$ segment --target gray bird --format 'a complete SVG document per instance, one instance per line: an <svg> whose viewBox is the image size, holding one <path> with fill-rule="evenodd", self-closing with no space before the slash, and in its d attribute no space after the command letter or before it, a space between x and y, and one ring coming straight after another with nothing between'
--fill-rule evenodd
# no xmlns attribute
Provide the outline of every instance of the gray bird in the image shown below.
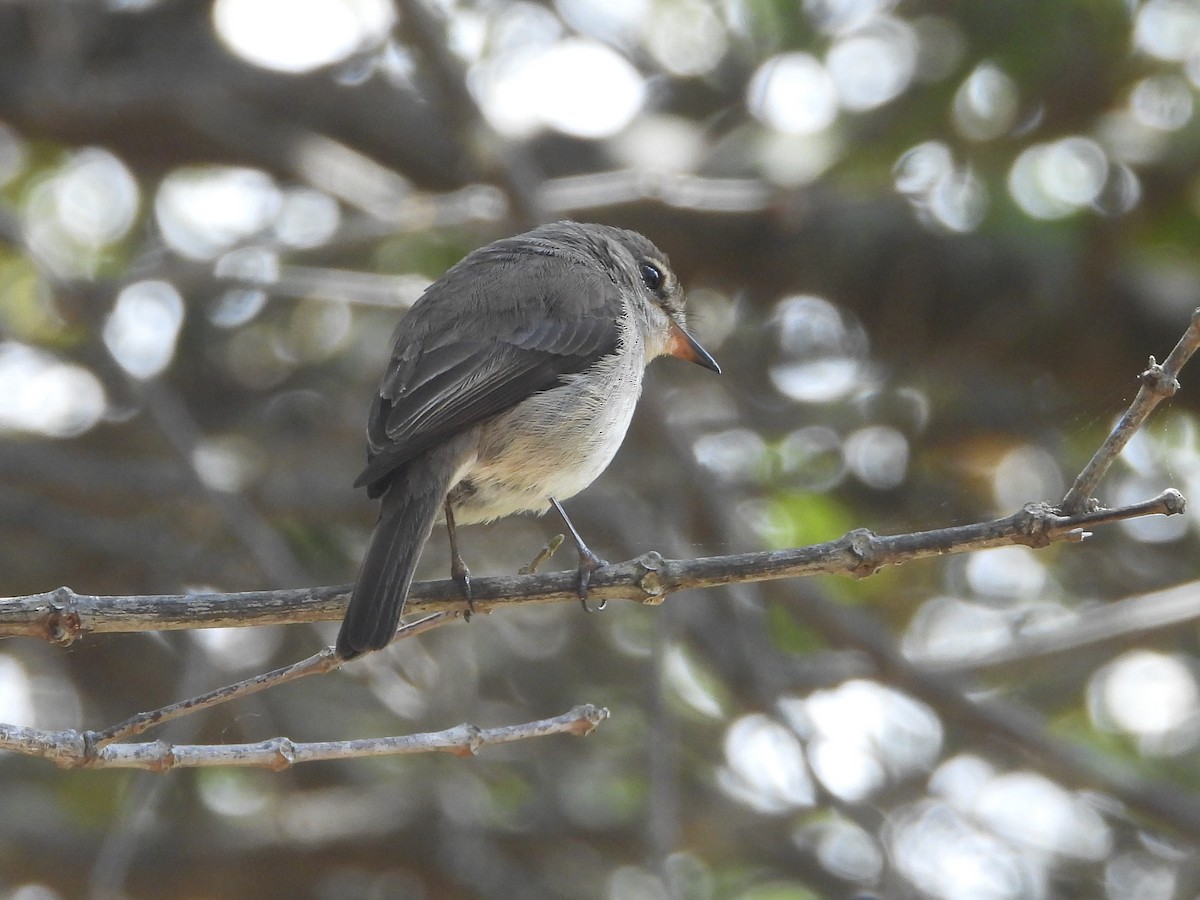
<svg viewBox="0 0 1200 900"><path fill-rule="evenodd" d="M608 466L623 440L640 394L645 366L658 355L673 355L720 372L718 364L685 329L684 295L663 253L642 234L608 226L565 221L542 226L473 251L432 284L398 323L392 355L373 402L368 424L368 464L354 485L383 500L378 518L336 643L338 655L345 660L386 646L394 637L420 552L439 516L445 515L451 542L451 571L470 602L469 573L458 552L455 525L486 522L521 511L542 512L551 504L562 514L580 553L579 592L585 601L589 573L604 563L584 545L557 502L583 490Z"/></svg>

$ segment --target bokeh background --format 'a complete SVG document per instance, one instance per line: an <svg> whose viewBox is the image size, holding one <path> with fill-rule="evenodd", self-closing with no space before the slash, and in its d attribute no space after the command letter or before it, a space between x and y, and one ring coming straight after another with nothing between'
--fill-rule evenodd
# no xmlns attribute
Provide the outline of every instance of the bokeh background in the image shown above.
<svg viewBox="0 0 1200 900"><path fill-rule="evenodd" d="M350 485L363 459L364 420L396 319L428 282L475 245L566 216L641 229L668 252L689 291L694 329L726 369L721 378L672 360L655 363L630 436L610 471L568 507L595 549L616 561L654 549L676 558L801 545L861 527L897 533L969 522L1059 497L1134 392L1148 355L1166 356L1200 300L1200 3L1189 1L890 0L304 0L7 0L0 14L0 593L16 596L67 584L81 592L127 594L339 584L351 581L375 512ZM412 640L353 665L174 724L157 736L184 742L341 739L533 720L590 701L613 712L596 734L486 749L476 760L437 756L310 765L287 771L65 772L35 758L0 757L0 897L29 900L75 897L560 898L1177 898L1200 891L1200 596L1196 519L1190 515L1105 528L1084 545L1005 549L905 566L862 581L825 578L679 595L657 609L620 603L589 617L572 604L485 616ZM92 728L316 652L337 630L328 625L90 637L65 650L22 637L0 641L0 721L43 728ZM1146 499L1169 485L1200 495L1196 377L1185 369L1183 391L1133 443L1099 493L1106 504ZM515 572L556 531L553 521L517 519L461 532L476 574ZM442 535L425 552L424 577L445 577Z"/></svg>

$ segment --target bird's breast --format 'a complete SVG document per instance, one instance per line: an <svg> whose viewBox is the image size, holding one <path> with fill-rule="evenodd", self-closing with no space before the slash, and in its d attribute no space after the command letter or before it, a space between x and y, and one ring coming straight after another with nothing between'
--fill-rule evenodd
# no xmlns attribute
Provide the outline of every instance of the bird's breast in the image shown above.
<svg viewBox="0 0 1200 900"><path fill-rule="evenodd" d="M612 461L626 434L640 394L646 359L640 335L626 336L619 352L605 357L583 372L565 376L559 386L533 395L480 429L479 450L450 494L457 520L463 523L487 521L520 511L544 511L550 497L565 499L587 487Z"/></svg>

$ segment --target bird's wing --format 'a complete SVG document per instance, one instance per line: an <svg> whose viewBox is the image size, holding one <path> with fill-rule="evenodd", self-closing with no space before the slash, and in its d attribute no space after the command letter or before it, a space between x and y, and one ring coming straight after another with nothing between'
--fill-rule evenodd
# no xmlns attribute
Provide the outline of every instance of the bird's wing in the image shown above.
<svg viewBox="0 0 1200 900"><path fill-rule="evenodd" d="M503 317L486 308L475 323L468 317L454 318L420 310L411 330L402 323L391 365L383 378L370 415L368 464L356 481L356 486L368 485L372 497L386 489L387 476L410 459L452 435L510 409L533 394L555 387L565 375L580 372L619 348L620 328L614 313L620 309L611 280L579 276L561 284L561 275L555 290L510 306ZM571 303L562 303L562 289L571 290ZM533 278L526 288L539 283Z"/></svg>

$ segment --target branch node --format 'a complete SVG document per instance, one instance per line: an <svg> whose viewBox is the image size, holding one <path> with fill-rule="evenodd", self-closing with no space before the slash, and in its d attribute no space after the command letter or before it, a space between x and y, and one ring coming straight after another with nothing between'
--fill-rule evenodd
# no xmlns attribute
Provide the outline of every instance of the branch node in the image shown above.
<svg viewBox="0 0 1200 900"><path fill-rule="evenodd" d="M465 723L459 727L465 734L456 740L456 748L453 752L457 755L465 757L470 756L477 756L484 743L484 736L480 727L469 723Z"/></svg>
<svg viewBox="0 0 1200 900"><path fill-rule="evenodd" d="M597 707L591 704L584 704L574 708L568 715L575 719L568 732L576 736L588 736L605 720L610 717L610 710L605 707Z"/></svg>
<svg viewBox="0 0 1200 900"><path fill-rule="evenodd" d="M1169 515L1182 514L1186 509L1187 504L1184 496L1179 490L1172 488L1168 488L1162 492L1159 499L1161 500L1166 514Z"/></svg>
<svg viewBox="0 0 1200 900"><path fill-rule="evenodd" d="M175 768L177 761L175 751L172 745L161 740L155 740L148 745L157 763L151 767L151 771L158 773L163 773Z"/></svg>
<svg viewBox="0 0 1200 900"><path fill-rule="evenodd" d="M1158 363L1154 356L1150 356L1147 369L1140 374L1139 379L1141 384L1164 398L1172 396L1180 389L1180 383L1176 378L1167 375L1162 365Z"/></svg>
<svg viewBox="0 0 1200 900"><path fill-rule="evenodd" d="M659 605L666 599L667 591L662 572L665 566L665 561L661 554L656 551L649 551L637 559L636 563L642 569L642 573L637 579L637 583L645 595L641 602L646 605Z"/></svg>
<svg viewBox="0 0 1200 900"><path fill-rule="evenodd" d="M847 543L846 548L855 561L849 568L849 574L859 578L873 576L881 566L879 559L877 536L872 530L861 528L849 532L846 536Z"/></svg>
<svg viewBox="0 0 1200 900"><path fill-rule="evenodd" d="M296 762L296 749L292 740L286 737L281 737L274 741L274 749L275 761L268 767L273 771L277 772L292 767Z"/></svg>
<svg viewBox="0 0 1200 900"><path fill-rule="evenodd" d="M1020 534L1020 542L1033 548L1044 548L1052 542L1049 531L1060 517L1055 509L1045 502L1033 502L1025 505L1017 517L1017 524ZM1089 500L1089 506L1095 504L1096 500Z"/></svg>
<svg viewBox="0 0 1200 900"><path fill-rule="evenodd" d="M50 611L46 618L46 636L49 641L63 647L69 646L82 636L82 621L75 602L76 593L68 587L61 586L50 593L49 601Z"/></svg>

